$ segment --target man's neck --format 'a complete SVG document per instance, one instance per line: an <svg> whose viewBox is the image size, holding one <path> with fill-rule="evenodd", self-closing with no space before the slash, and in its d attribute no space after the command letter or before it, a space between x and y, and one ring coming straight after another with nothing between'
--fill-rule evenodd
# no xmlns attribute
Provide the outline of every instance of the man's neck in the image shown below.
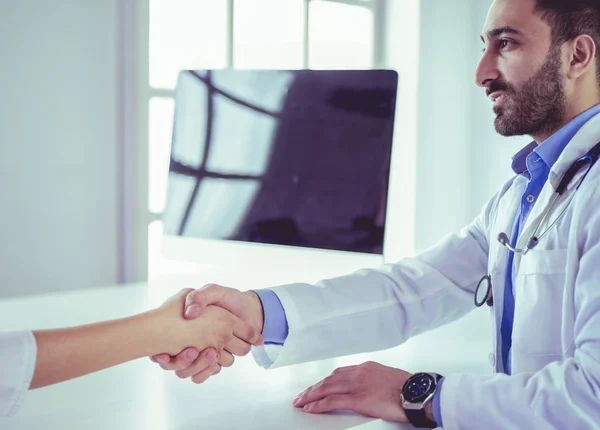
<svg viewBox="0 0 600 430"><path fill-rule="evenodd" d="M545 141L575 118L600 103L600 99L593 98L595 99L582 100L577 103L568 106L565 110L565 115L563 121L559 124L547 130L543 130L531 136L536 142L539 145Z"/></svg>

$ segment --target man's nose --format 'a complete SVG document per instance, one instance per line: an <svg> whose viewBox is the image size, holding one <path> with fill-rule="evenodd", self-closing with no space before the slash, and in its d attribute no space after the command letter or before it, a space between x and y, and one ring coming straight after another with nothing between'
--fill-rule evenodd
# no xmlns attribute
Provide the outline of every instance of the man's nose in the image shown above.
<svg viewBox="0 0 600 430"><path fill-rule="evenodd" d="M487 87L493 81L498 80L500 76L494 56L487 50L482 57L475 72L475 82L478 86L483 87Z"/></svg>

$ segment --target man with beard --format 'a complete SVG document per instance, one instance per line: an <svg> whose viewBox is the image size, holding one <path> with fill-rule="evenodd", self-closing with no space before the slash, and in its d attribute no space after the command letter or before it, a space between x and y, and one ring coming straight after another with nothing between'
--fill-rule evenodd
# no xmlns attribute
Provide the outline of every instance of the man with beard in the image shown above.
<svg viewBox="0 0 600 430"><path fill-rule="evenodd" d="M187 299L186 317L197 317L208 303L223 306L262 332L267 346L252 349L257 362L267 368L318 359L392 347L417 334L453 321L474 308L473 303L492 306L494 351L490 355L495 375L411 373L373 363L337 369L331 376L301 393L292 403L312 414L346 408L374 417L426 427L443 426L448 429L506 429L527 428L588 429L600 427L600 166L592 164L600 151L600 0L496 0L490 9L481 37L485 48L474 78L492 100L497 132L505 136L529 135L535 140L514 156L512 166L516 174L487 204L478 218L470 225L417 256L374 270L367 270L313 284L292 284L249 293L214 285L191 293ZM162 355L154 357L162 366L199 383L219 370L218 366L207 367Z"/></svg>

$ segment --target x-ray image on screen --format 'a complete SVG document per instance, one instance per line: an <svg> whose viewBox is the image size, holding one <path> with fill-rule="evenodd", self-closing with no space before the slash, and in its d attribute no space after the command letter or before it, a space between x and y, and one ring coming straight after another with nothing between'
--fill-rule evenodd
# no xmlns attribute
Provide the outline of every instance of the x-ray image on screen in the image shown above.
<svg viewBox="0 0 600 430"><path fill-rule="evenodd" d="M378 254L382 254L397 87L397 72L384 70L341 71L311 70L283 71L279 70L194 70L180 72L177 89L166 208L164 215L165 234L179 236L274 244Z"/></svg>

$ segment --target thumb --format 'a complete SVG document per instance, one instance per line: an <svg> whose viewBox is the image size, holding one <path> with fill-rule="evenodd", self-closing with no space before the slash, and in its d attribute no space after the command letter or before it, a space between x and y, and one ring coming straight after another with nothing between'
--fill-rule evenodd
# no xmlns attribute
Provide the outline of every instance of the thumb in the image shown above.
<svg viewBox="0 0 600 430"><path fill-rule="evenodd" d="M184 317L187 319L194 319L199 317L207 306L219 303L224 297L226 289L224 287L214 284L210 284L200 289L191 291L186 297L185 304Z"/></svg>
<svg viewBox="0 0 600 430"><path fill-rule="evenodd" d="M166 354L158 354L150 357L150 360L156 363L165 365L170 363L171 359L170 355Z"/></svg>

